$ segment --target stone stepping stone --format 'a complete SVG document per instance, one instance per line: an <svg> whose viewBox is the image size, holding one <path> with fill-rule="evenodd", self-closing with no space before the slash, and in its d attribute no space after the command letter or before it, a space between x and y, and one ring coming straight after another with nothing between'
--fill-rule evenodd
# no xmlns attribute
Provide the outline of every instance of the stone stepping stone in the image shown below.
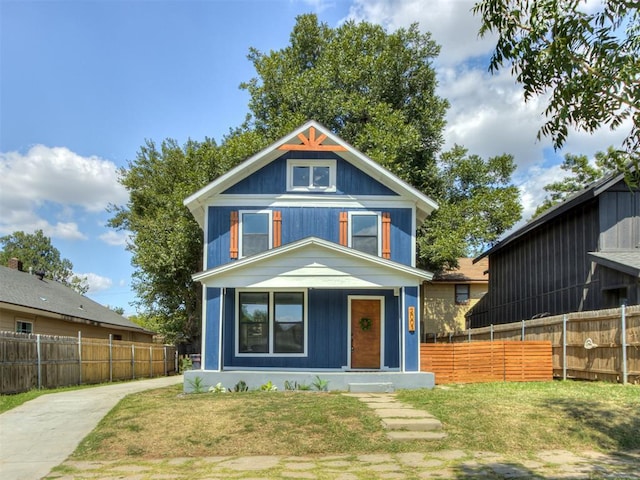
<svg viewBox="0 0 640 480"><path fill-rule="evenodd" d="M393 440L402 441L427 440L441 440L447 437L444 432L423 431L390 431L387 433L387 437Z"/></svg>
<svg viewBox="0 0 640 480"><path fill-rule="evenodd" d="M390 430L419 431L437 431L442 430L442 423L438 420L434 418L414 419L408 419L388 418L382 420L383 425Z"/></svg>

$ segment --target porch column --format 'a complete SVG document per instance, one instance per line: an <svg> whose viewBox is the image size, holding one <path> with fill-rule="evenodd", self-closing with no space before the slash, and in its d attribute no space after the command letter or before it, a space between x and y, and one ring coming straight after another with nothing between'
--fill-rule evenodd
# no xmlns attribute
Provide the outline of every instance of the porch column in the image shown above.
<svg viewBox="0 0 640 480"><path fill-rule="evenodd" d="M203 328L202 349L201 353L203 356L201 365L204 370L220 371L221 367L221 363L220 354L222 350L220 342L221 340L222 316L223 314L222 289L218 288L206 287L203 321Z"/></svg>
<svg viewBox="0 0 640 480"><path fill-rule="evenodd" d="M402 319L404 343L404 363L405 371L410 372L416 372L420 370L419 359L419 350L420 346L418 325L420 320L419 295L417 286L409 286L402 289L403 295L403 306Z"/></svg>

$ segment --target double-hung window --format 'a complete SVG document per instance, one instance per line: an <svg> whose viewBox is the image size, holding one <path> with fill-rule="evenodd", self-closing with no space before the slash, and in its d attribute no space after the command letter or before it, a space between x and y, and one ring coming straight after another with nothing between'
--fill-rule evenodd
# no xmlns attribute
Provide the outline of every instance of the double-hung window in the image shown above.
<svg viewBox="0 0 640 480"><path fill-rule="evenodd" d="M287 191L314 192L336 192L336 160L289 160L287 164Z"/></svg>
<svg viewBox="0 0 640 480"><path fill-rule="evenodd" d="M349 246L357 250L377 256L381 256L380 225L380 215L375 212L364 212L362 213L350 212L349 218L350 224Z"/></svg>
<svg viewBox="0 0 640 480"><path fill-rule="evenodd" d="M470 284L455 284L455 304L460 305L466 305L469 303L470 295Z"/></svg>
<svg viewBox="0 0 640 480"><path fill-rule="evenodd" d="M240 256L247 256L262 252L271 248L272 236L271 227L272 223L271 218L271 212L267 211L240 211Z"/></svg>
<svg viewBox="0 0 640 480"><path fill-rule="evenodd" d="M293 354L304 355L306 350L306 316L305 293L301 291L265 292L241 291L238 295L238 337L237 348L238 354L255 354L266 355Z"/></svg>

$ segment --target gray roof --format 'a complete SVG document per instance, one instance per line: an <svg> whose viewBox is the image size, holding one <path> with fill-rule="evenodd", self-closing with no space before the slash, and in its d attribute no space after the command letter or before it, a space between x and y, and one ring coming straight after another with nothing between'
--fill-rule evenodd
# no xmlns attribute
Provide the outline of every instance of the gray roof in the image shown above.
<svg viewBox="0 0 640 480"><path fill-rule="evenodd" d="M0 302L17 306L30 308L70 317L69 321L85 321L96 322L111 326L148 333L153 333L135 324L128 319L66 286L56 281L45 278L41 280L38 276L0 265Z"/></svg>
<svg viewBox="0 0 640 480"><path fill-rule="evenodd" d="M624 173L613 173L596 181L580 191L571 195L563 201L549 209L539 216L530 220L524 225L516 230L474 259L475 262L494 253L527 234L529 232L570 210L590 200L595 198L613 186L625 179Z"/></svg>
<svg viewBox="0 0 640 480"><path fill-rule="evenodd" d="M593 261L604 266L632 276L640 278L640 249L635 250L604 252L589 252L589 255Z"/></svg>

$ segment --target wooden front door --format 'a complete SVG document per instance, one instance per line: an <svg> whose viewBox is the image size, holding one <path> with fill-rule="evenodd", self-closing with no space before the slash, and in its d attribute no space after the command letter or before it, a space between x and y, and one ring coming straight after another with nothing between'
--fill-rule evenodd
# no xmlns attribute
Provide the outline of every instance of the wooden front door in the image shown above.
<svg viewBox="0 0 640 480"><path fill-rule="evenodd" d="M357 299L353 298L351 302L351 368L358 369L381 369L381 299Z"/></svg>

